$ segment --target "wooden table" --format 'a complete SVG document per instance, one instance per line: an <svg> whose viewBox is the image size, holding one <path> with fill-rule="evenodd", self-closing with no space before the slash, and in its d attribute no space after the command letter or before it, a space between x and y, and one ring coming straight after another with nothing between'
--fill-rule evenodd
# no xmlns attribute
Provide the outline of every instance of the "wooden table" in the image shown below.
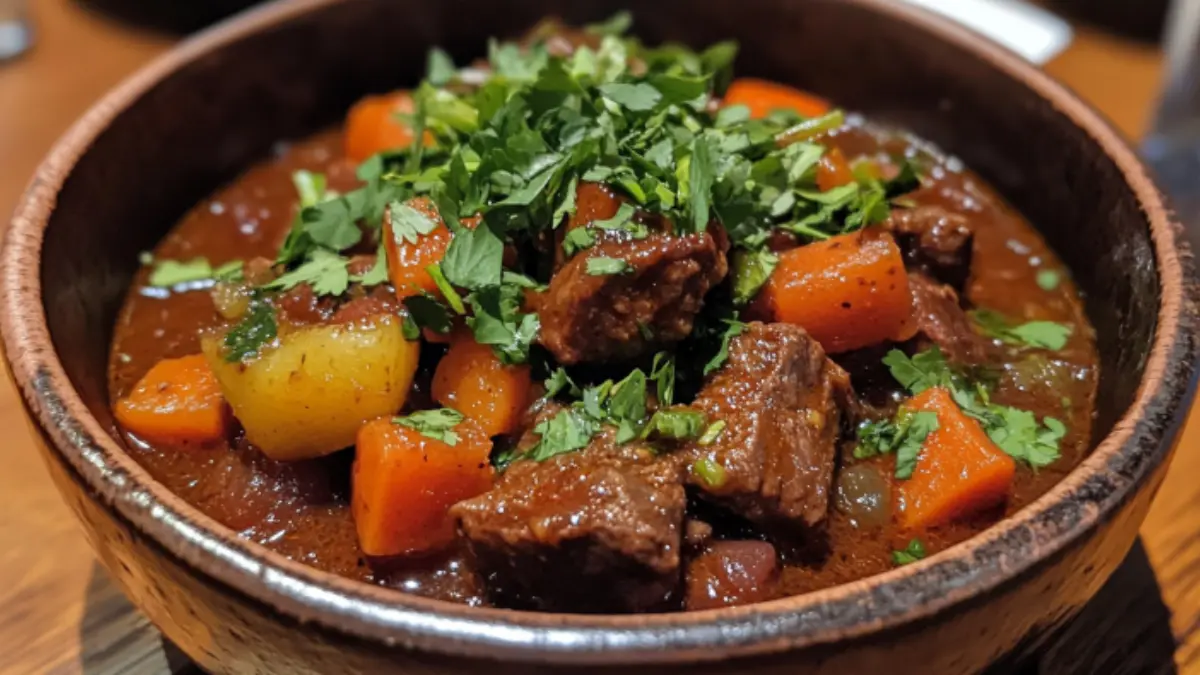
<svg viewBox="0 0 1200 675"><path fill-rule="evenodd" d="M0 673L165 673L170 669L158 635L107 581L66 507L60 502L28 437L15 393L6 381L0 387L0 427L7 429L0 475ZM37 48L19 61L0 65L0 214L10 214L35 166L51 144L88 105L125 75L172 44L172 37L140 31L101 17L68 0L38 0L32 4L37 33ZM1168 631L1165 616L1153 617L1153 608L1162 604L1136 589L1152 588L1155 575L1171 615L1169 626L1176 640L1175 661L1183 672L1200 674L1200 536L1200 410L1193 412L1171 472L1141 533L1153 576L1137 551L1112 588L1129 591L1128 607L1106 618L1134 626L1132 637L1145 642L1139 632L1157 620L1163 633ZM1157 50L1081 28L1072 47L1047 68L1107 114L1131 138L1144 132L1160 80L1160 58ZM1145 672L1149 666L1114 657L1103 670L1114 673L1119 660L1126 672ZM1063 647L1055 658L1063 663L1076 662L1080 656ZM1103 654L1087 654L1096 664Z"/></svg>

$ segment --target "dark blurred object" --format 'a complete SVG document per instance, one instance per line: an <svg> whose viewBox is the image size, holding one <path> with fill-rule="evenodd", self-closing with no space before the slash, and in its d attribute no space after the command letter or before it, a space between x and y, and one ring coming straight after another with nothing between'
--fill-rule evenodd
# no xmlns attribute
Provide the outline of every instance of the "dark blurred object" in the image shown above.
<svg viewBox="0 0 1200 675"><path fill-rule="evenodd" d="M1170 0L1045 0L1045 5L1072 18L1087 22L1129 37L1155 42L1160 38Z"/></svg>
<svg viewBox="0 0 1200 675"><path fill-rule="evenodd" d="M119 21L133 24L143 27L180 34L193 32L257 3L256 0L76 0L80 5Z"/></svg>

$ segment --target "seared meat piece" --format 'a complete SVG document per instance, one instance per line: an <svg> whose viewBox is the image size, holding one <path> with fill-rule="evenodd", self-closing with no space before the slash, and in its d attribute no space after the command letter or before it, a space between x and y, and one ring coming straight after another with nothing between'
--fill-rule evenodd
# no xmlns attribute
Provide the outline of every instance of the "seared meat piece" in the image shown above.
<svg viewBox="0 0 1200 675"><path fill-rule="evenodd" d="M688 481L699 489L700 495L762 525L781 530L796 531L822 523L829 505L836 449L844 412L853 398L847 373L827 358L820 344L797 325L753 323L730 343L728 360L704 387L693 405L714 420L725 420L726 428L710 446L693 446L680 454L689 467L699 460L715 461L723 471L723 480L715 485L696 472L688 471Z"/></svg>
<svg viewBox="0 0 1200 675"><path fill-rule="evenodd" d="M891 231L910 269L919 270L959 291L963 289L970 273L974 234L966 217L937 205L924 205L909 209L894 209L884 226Z"/></svg>
<svg viewBox="0 0 1200 675"><path fill-rule="evenodd" d="M635 442L617 447L610 429L581 451L558 455L543 462L520 460L511 465L490 492L455 505L451 511L493 598L506 606L553 611L604 612L634 612L661 608L679 585L681 536L686 497L678 464L657 458L652 450Z"/></svg>
<svg viewBox="0 0 1200 675"><path fill-rule="evenodd" d="M610 238L573 257L552 277L548 289L534 300L541 320L540 341L561 364L631 360L658 346L677 342L689 335L706 293L727 275L724 238L707 232L683 236L656 232L641 240L616 241ZM589 274L588 261L607 257L624 262L624 271L610 274Z"/></svg>
<svg viewBox="0 0 1200 675"><path fill-rule="evenodd" d="M914 310L917 315L918 333L917 340L922 349L929 343L938 346L950 361L962 364L980 364L987 361L992 348L988 339L975 332L969 318L961 305L958 294L949 286L938 283L919 273L909 274L910 287L914 297Z"/></svg>
<svg viewBox="0 0 1200 675"><path fill-rule="evenodd" d="M748 604L770 599L774 592L779 570L775 548L769 543L761 541L721 541L711 543L701 554L689 562L686 583L687 591L686 606L690 611Z"/></svg>

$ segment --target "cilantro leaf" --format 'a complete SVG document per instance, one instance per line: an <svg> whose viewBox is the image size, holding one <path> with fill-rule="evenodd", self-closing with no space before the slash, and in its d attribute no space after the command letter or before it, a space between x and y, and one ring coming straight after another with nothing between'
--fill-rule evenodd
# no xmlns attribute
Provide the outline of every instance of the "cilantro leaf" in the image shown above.
<svg viewBox="0 0 1200 675"><path fill-rule="evenodd" d="M709 144L704 137L698 137L693 141L688 180L689 201L692 228L692 232L704 232L709 224L712 187L715 181L714 163Z"/></svg>
<svg viewBox="0 0 1200 675"><path fill-rule="evenodd" d="M436 287L441 293L452 310L459 315L464 315L466 311L462 298L446 278L442 270L440 263L435 262L425 268L427 272L433 280Z"/></svg>
<svg viewBox="0 0 1200 675"><path fill-rule="evenodd" d="M1005 316L990 310L980 309L970 312L970 316L982 333L1006 343L1053 350L1061 350L1066 344L1073 331L1070 325L1047 321L1032 321L1021 324L1013 324Z"/></svg>
<svg viewBox="0 0 1200 675"><path fill-rule="evenodd" d="M598 89L602 95L616 103L634 112L644 112L652 110L662 101L663 95L657 88L647 83L632 83L615 82L599 85Z"/></svg>
<svg viewBox="0 0 1200 675"><path fill-rule="evenodd" d="M893 551L892 558L895 565L901 566L913 563L925 558L927 555L927 551L923 543L919 539L913 538L903 550Z"/></svg>
<svg viewBox="0 0 1200 675"><path fill-rule="evenodd" d="M503 242L488 225L482 223L473 229L463 229L456 232L447 249L441 264L442 271L449 282L463 288L474 290L489 286L497 286L501 283L503 262Z"/></svg>
<svg viewBox="0 0 1200 675"><path fill-rule="evenodd" d="M415 430L423 436L443 443L452 447L456 445L459 438L458 434L454 430L464 419L462 414L452 409L442 408L414 412L406 416L393 417L392 423Z"/></svg>
<svg viewBox="0 0 1200 675"><path fill-rule="evenodd" d="M351 279L347 269L348 259L324 249L313 249L310 258L299 266L265 285L266 289L285 290L305 283L310 284L315 295L340 295L346 292Z"/></svg>
<svg viewBox="0 0 1200 675"><path fill-rule="evenodd" d="M753 299L767 282L778 263L778 256L767 249L755 250L737 249L732 256L731 263L733 282L733 300L736 305L745 305Z"/></svg>
<svg viewBox="0 0 1200 675"><path fill-rule="evenodd" d="M451 81L457 74L453 61L447 53L439 48L435 47L428 52L427 63L426 80L435 86L442 86Z"/></svg>
<svg viewBox="0 0 1200 675"><path fill-rule="evenodd" d="M1049 417L1044 418L1043 425L1039 425L1035 417L1031 412L1005 406L994 406L994 412L999 416L1000 424L985 425L985 429L992 440L1006 453L1036 469L1048 466L1060 458L1059 444L1066 433L1066 428L1059 420Z"/></svg>
<svg viewBox="0 0 1200 675"><path fill-rule="evenodd" d="M918 411L911 413L905 423L904 432L896 448L896 462L895 475L897 479L905 480L911 478L922 447L928 435L938 429L938 418L936 413L927 411Z"/></svg>
<svg viewBox="0 0 1200 675"><path fill-rule="evenodd" d="M562 245L565 255L570 257L583 250L590 248L595 245L596 241L595 235L590 228L584 227L578 227L568 231L564 236Z"/></svg>
<svg viewBox="0 0 1200 675"><path fill-rule="evenodd" d="M633 271L633 267L625 260L600 256L588 258L586 262L586 270L588 275L596 276L615 275L619 275L626 274Z"/></svg>
<svg viewBox="0 0 1200 675"><path fill-rule="evenodd" d="M520 287L513 285L483 287L467 296L467 303L471 305L474 314L466 319L478 343L491 345L502 363L512 365L526 363L529 358L529 351L540 329L540 321L536 313L521 313L520 306L523 293Z"/></svg>
<svg viewBox="0 0 1200 675"><path fill-rule="evenodd" d="M727 327L722 335L719 350L703 368L703 375L707 375L719 369L728 358L730 341L746 330L748 324L735 320L724 320Z"/></svg>
<svg viewBox="0 0 1200 675"><path fill-rule="evenodd" d="M393 237L397 245L409 244L414 245L419 244L420 238L433 232L438 226L437 222L419 210L403 202L397 200L391 202L388 207L388 221L391 227Z"/></svg>
<svg viewBox="0 0 1200 675"><path fill-rule="evenodd" d="M892 349L883 359L883 363L888 366L893 378L914 395L932 387L949 385L952 377L951 369L943 354L936 346L910 358L900 350Z"/></svg>
<svg viewBox="0 0 1200 675"><path fill-rule="evenodd" d="M541 437L524 455L533 461L542 462L556 456L585 448L590 443L592 438L599 430L599 424L572 408L568 408L547 419L540 421L532 430Z"/></svg>
<svg viewBox="0 0 1200 675"><path fill-rule="evenodd" d="M545 398L552 398L564 391L573 396L577 397L581 395L580 389L573 381L565 369L560 366L554 370L551 374L544 382L545 394Z"/></svg>
<svg viewBox="0 0 1200 675"><path fill-rule="evenodd" d="M658 406L669 407L674 403L676 371L675 354L668 352L657 352L654 357L652 364L650 378L656 385L656 394Z"/></svg>
<svg viewBox="0 0 1200 675"><path fill-rule="evenodd" d="M708 446L715 442L719 439L727 426L726 420L718 420L711 423L697 441L700 446Z"/></svg>
<svg viewBox="0 0 1200 675"><path fill-rule="evenodd" d="M264 301L253 301L241 320L226 333L223 342L225 349L225 361L232 363L241 362L252 356L257 355L262 347L276 338L278 329L274 309Z"/></svg>
<svg viewBox="0 0 1200 675"><path fill-rule="evenodd" d="M426 293L422 293L406 297L402 300L410 317L419 328L427 328L439 334L448 334L452 327L452 320L450 310L443 305L434 297Z"/></svg>

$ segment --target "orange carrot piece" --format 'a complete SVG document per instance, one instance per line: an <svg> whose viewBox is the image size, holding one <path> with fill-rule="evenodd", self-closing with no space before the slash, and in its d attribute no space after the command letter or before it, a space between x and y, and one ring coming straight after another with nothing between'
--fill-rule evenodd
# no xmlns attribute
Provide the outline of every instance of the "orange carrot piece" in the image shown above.
<svg viewBox="0 0 1200 675"><path fill-rule="evenodd" d="M913 337L916 329L912 298L901 253L889 234L873 229L835 237L780 253L778 264L759 298L773 320L802 326L830 353L844 352L890 340L902 341Z"/></svg>
<svg viewBox="0 0 1200 675"><path fill-rule="evenodd" d="M898 515L901 525L907 528L927 528L965 517L1004 501L1013 481L1016 465L1013 459L993 443L977 422L962 412L947 389L936 387L924 391L905 404L906 410L935 412L938 418L938 428L926 436L911 479L898 481Z"/></svg>
<svg viewBox="0 0 1200 675"><path fill-rule="evenodd" d="M391 419L379 419L363 425L358 433L352 479L352 509L361 548L366 555L380 557L428 553L444 548L453 542L456 533L447 509L459 501L476 496L489 489L494 477L489 461L491 442L473 421L465 419L452 430L458 437L453 445L424 435L414 429L396 424Z"/></svg>
<svg viewBox="0 0 1200 675"><path fill-rule="evenodd" d="M434 203L428 197L422 196L407 201L407 205L421 213L436 223L436 227L430 232L419 237L415 244L406 240L397 241L392 228L392 218L390 209L385 217L383 237L389 277L398 297L402 299L425 291L440 297L440 292L433 278L427 270L429 266L442 260L453 236L449 229L442 220ZM460 220L465 227L474 228L479 222L478 216Z"/></svg>
<svg viewBox="0 0 1200 675"><path fill-rule="evenodd" d="M765 117L774 110L784 109L791 110L805 117L818 117L830 111L831 107L827 100L785 85L754 78L739 78L734 80L726 92L723 102L724 106L745 105L750 109L751 117L756 119Z"/></svg>
<svg viewBox="0 0 1200 675"><path fill-rule="evenodd" d="M816 180L819 190L824 192L855 182L855 177L842 152L837 148L832 148L822 156L817 165Z"/></svg>
<svg viewBox="0 0 1200 675"><path fill-rule="evenodd" d="M502 364L490 346L477 343L469 332L462 331L455 334L447 353L438 364L433 377L432 390L434 400L476 421L489 437L516 431L529 400L531 385L531 375L529 366L511 366Z"/></svg>
<svg viewBox="0 0 1200 675"><path fill-rule="evenodd" d="M202 355L198 354L159 361L146 373L126 397L117 402L115 409L116 419L124 428L143 439L152 442L203 442L222 438L226 432L228 417L218 381Z"/></svg>
<svg viewBox="0 0 1200 675"><path fill-rule="evenodd" d="M389 94L365 97L352 107L346 118L344 144L346 157L355 162L361 162L382 151L407 148L413 144L413 131L407 123L399 118L397 114L413 114L415 105L410 92L402 91ZM427 132L423 136L425 146L433 145L433 136Z"/></svg>

